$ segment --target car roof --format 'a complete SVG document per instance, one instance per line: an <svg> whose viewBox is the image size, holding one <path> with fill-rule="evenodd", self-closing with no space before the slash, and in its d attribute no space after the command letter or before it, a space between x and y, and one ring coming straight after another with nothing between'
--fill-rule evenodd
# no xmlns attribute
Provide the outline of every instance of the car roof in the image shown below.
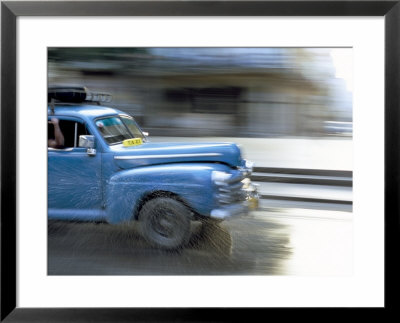
<svg viewBox="0 0 400 323"><path fill-rule="evenodd" d="M78 117L83 118L88 120L92 120L96 118L103 117L120 114L127 114L123 112L114 108L97 105L81 104L57 104L54 108L54 116L61 116ZM48 114L49 116L53 115L50 106L48 108Z"/></svg>

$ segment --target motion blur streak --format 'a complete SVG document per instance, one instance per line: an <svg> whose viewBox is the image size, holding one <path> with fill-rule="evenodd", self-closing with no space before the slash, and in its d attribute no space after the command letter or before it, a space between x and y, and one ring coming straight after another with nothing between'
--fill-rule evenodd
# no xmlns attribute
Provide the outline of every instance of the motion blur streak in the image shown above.
<svg viewBox="0 0 400 323"><path fill-rule="evenodd" d="M153 136L186 136L269 137L306 137L339 136L343 138L352 136L352 49L348 48L49 48L49 84L80 84L91 88L104 90L113 94L113 105L133 115L141 126Z"/></svg>
<svg viewBox="0 0 400 323"><path fill-rule="evenodd" d="M353 117L352 96L352 48L48 48L48 85L81 85L97 91L112 93L113 101L108 105L131 114L153 142L177 142L181 145L202 142L233 142L239 145L245 158L255 162L254 182L258 181L259 192L261 197L259 210L246 217L240 217L210 226L192 222L193 235L186 247L178 252L167 252L150 247L140 235L135 225L112 226L104 223L83 223L48 221L48 275L351 275L353 271L352 156ZM59 195L71 188L73 183L67 177L59 191ZM120 199L114 199L114 203L124 203L125 197L122 193ZM121 165L128 160L116 159ZM77 201L64 201L81 206Z"/></svg>

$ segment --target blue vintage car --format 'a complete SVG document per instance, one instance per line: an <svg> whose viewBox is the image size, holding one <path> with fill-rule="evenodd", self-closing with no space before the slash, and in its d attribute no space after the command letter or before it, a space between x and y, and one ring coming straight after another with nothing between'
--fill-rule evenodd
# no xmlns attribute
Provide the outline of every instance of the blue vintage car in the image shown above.
<svg viewBox="0 0 400 323"><path fill-rule="evenodd" d="M104 106L98 102L110 100L108 95L90 92L85 88L59 88L49 88L48 127L49 140L48 157L48 219L83 221L104 221L111 224L127 223L133 221L137 222L144 237L154 246L169 249L180 248L187 243L191 235L190 224L192 220L200 220L206 223L220 221L229 217L246 214L251 207L256 207L258 202L257 190L250 181L251 163L243 159L237 145L232 143L161 143L151 142L132 117L124 112ZM61 131L62 141L56 142Z"/></svg>

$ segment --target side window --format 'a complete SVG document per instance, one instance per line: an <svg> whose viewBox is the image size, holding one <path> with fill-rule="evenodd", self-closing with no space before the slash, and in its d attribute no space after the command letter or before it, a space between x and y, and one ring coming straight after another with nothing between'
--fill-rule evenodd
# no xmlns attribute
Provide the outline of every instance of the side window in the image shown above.
<svg viewBox="0 0 400 323"><path fill-rule="evenodd" d="M55 121L49 120L48 127L48 145L50 148L63 149L70 148L79 147L79 135L88 135L89 133L86 127L83 123L75 121L58 119Z"/></svg>

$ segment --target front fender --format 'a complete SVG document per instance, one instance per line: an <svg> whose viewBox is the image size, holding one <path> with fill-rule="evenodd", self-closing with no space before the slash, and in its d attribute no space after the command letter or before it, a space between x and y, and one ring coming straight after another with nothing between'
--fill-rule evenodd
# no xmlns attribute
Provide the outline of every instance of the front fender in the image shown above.
<svg viewBox="0 0 400 323"><path fill-rule="evenodd" d="M131 220L135 216L135 212L141 204L144 198L150 194L160 191L169 192L178 196L182 200L195 212L207 216L216 205L214 197L214 186L211 180L211 171L216 170L224 171L230 168L228 166L220 164L200 164L186 163L184 164L172 164L135 168L121 171L116 174L109 180L106 191L106 200L107 218L110 223L117 223Z"/></svg>

